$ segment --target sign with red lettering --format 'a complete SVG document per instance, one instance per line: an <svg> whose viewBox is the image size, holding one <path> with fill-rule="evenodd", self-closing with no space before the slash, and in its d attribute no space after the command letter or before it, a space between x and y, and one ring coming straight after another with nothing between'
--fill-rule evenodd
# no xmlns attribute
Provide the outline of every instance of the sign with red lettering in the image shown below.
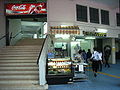
<svg viewBox="0 0 120 90"><path fill-rule="evenodd" d="M27 4L7 4L6 7L6 15L27 15L25 14L30 15L33 14L31 15L36 14L46 14L47 13L46 4L47 3L29 3Z"/></svg>

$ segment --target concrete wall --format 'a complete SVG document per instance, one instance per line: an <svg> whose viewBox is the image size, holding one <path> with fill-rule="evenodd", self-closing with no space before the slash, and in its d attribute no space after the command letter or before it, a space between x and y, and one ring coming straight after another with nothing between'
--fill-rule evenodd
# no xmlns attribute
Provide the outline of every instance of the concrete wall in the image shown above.
<svg viewBox="0 0 120 90"><path fill-rule="evenodd" d="M12 37L15 37L15 38L12 38L10 43L11 45L14 45L17 41L20 40L22 36L22 34L20 33L21 32L21 20L20 19L9 19L9 33L11 33L12 32ZM17 35L17 36L16 35ZM15 37L16 36L16 37Z"/></svg>
<svg viewBox="0 0 120 90"><path fill-rule="evenodd" d="M60 24L58 25L65 24L73 24L74 20L75 21L74 17L75 19L74 3L73 1L67 0L48 0L48 22L50 22L50 25L56 25Z"/></svg>
<svg viewBox="0 0 120 90"><path fill-rule="evenodd" d="M4 0L0 0L0 38L5 35L5 22L4 9ZM1 41L0 39L0 47L2 47L6 45L6 39L4 37Z"/></svg>

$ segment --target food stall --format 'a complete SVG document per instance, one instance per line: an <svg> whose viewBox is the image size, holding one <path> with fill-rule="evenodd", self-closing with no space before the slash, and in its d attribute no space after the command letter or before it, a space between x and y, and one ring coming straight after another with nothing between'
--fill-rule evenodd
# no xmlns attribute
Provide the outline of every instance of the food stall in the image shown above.
<svg viewBox="0 0 120 90"><path fill-rule="evenodd" d="M50 84L57 84L64 83L73 82L73 80L75 76L74 73L75 75L75 68L73 68L77 65L73 65L74 55L76 51L74 53L73 51L75 50L73 50L76 45L80 46L79 42L78 42L74 45L72 45L74 41L74 36L80 35L80 31L78 26L67 26L63 27L59 26L53 26L51 27L50 28L50 32L52 39L53 43L52 47L54 47L54 50L50 50L47 62L47 70L46 75L47 83ZM81 68L79 64L79 70L81 70L82 66ZM74 64L76 64L75 62Z"/></svg>

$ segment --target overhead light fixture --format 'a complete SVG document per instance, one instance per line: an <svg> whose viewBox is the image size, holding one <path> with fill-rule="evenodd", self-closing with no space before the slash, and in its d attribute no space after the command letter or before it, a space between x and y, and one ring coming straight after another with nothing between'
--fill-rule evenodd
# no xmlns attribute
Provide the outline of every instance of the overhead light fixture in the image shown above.
<svg viewBox="0 0 120 90"><path fill-rule="evenodd" d="M85 37L85 39L95 39L95 37Z"/></svg>
<svg viewBox="0 0 120 90"><path fill-rule="evenodd" d="M76 39L76 41L86 41L83 39Z"/></svg>
<svg viewBox="0 0 120 90"><path fill-rule="evenodd" d="M55 38L59 38L68 39L70 38L70 35L66 34L62 35L63 34L57 34L56 33Z"/></svg>
<svg viewBox="0 0 120 90"><path fill-rule="evenodd" d="M44 24L43 29L44 27L44 34L47 34L47 30L48 26L47 28L48 24L47 22L44 22L43 26Z"/></svg>
<svg viewBox="0 0 120 90"><path fill-rule="evenodd" d="M34 34L33 37L35 39L37 39L37 34Z"/></svg>
<svg viewBox="0 0 120 90"><path fill-rule="evenodd" d="M65 27L69 25L60 25L61 27Z"/></svg>
<svg viewBox="0 0 120 90"><path fill-rule="evenodd" d="M102 29L98 28L98 30L97 28L95 32L105 33L109 30L105 29Z"/></svg>

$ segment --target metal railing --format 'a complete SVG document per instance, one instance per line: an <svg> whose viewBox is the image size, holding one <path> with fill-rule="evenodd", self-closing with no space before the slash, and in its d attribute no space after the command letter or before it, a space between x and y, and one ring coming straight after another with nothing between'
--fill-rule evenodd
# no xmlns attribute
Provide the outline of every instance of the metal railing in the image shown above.
<svg viewBox="0 0 120 90"><path fill-rule="evenodd" d="M13 34L11 31L10 35L9 40L9 44L10 43L12 39L16 38L21 32L22 31L19 32L13 36ZM9 36L8 34L10 33L8 33L7 32L4 36L0 37L0 41L1 40L7 37L8 36Z"/></svg>
<svg viewBox="0 0 120 90"><path fill-rule="evenodd" d="M9 33L7 32L6 34L1 37L0 36L0 40L3 40L1 39L6 38Z"/></svg>
<svg viewBox="0 0 120 90"><path fill-rule="evenodd" d="M7 36L5 35L1 37L0 40L1 40Z"/></svg>
<svg viewBox="0 0 120 90"><path fill-rule="evenodd" d="M16 33L13 37L13 35L12 31L10 34L10 38L9 39L11 43L11 40L17 37L21 32L20 30L18 33Z"/></svg>
<svg viewBox="0 0 120 90"><path fill-rule="evenodd" d="M8 32L1 37L0 38L0 47L2 47L6 46L6 45L8 41L7 41L9 37L7 39L7 37L9 34L9 32Z"/></svg>

